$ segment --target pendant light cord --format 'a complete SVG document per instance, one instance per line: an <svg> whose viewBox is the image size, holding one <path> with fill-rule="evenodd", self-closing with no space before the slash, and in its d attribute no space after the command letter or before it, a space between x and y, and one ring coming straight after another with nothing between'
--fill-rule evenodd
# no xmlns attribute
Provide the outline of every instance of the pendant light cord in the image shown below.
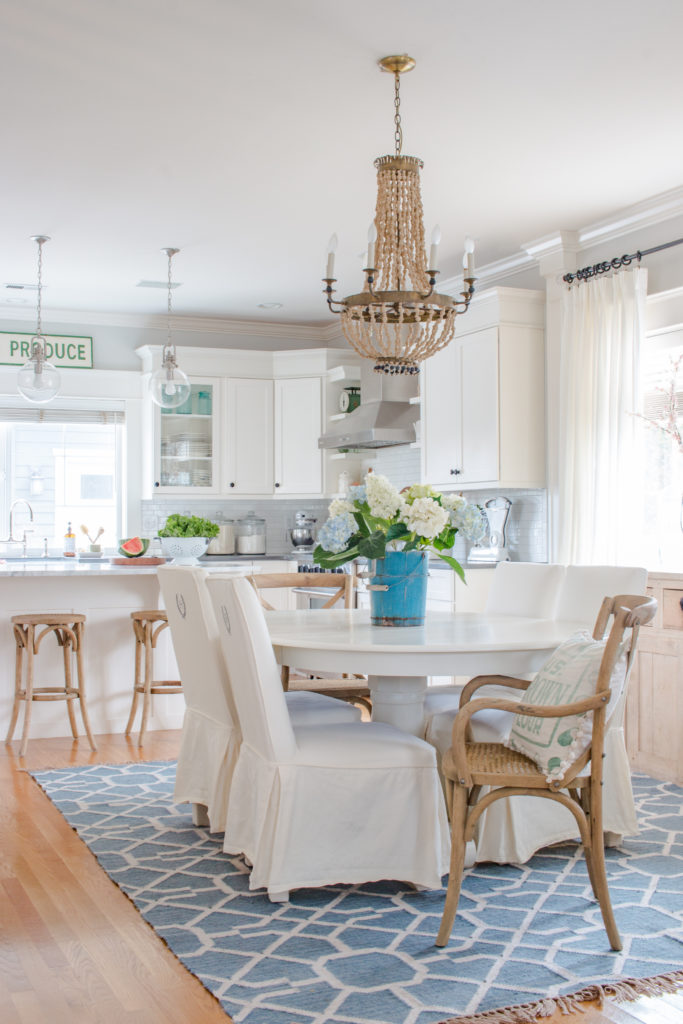
<svg viewBox="0 0 683 1024"><path fill-rule="evenodd" d="M167 348L175 357L175 349L172 343L172 329L171 325L172 311L172 260L174 253L169 249L167 253L168 260L167 283L168 281L167 302Z"/></svg>
<svg viewBox="0 0 683 1024"><path fill-rule="evenodd" d="M42 338L42 267L43 247L44 241L42 238L37 240L38 248L38 261L37 284L37 319L36 336Z"/></svg>

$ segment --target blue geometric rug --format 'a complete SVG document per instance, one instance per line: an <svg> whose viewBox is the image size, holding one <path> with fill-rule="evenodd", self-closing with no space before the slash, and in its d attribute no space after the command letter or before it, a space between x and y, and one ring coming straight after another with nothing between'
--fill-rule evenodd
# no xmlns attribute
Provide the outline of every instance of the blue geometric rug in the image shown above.
<svg viewBox="0 0 683 1024"><path fill-rule="evenodd" d="M573 993L585 999L603 990L625 996L673 990L683 982L683 790L639 775L633 779L642 834L607 852L610 892L625 949L611 953L598 906L593 899L581 850L572 844L545 850L523 867L480 865L465 874L453 937L445 950L434 947L445 893L417 892L393 882L294 891L289 904L271 904L263 892L248 892L248 871L242 859L221 853L221 838L192 825L189 807L172 804L175 763L100 765L34 773L35 779L153 929L239 1024L436 1024L450 1018L501 1023L533 1020L554 1006L574 1006ZM493 1009L518 1006L499 1014Z"/></svg>

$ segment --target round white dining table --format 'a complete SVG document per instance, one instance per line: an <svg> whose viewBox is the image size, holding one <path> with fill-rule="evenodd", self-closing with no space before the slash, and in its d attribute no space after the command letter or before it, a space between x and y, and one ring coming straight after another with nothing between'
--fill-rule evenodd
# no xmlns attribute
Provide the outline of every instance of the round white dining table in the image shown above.
<svg viewBox="0 0 683 1024"><path fill-rule="evenodd" d="M421 735L423 729L424 701L428 676L494 674L523 675L537 670L553 650L577 628L577 624L555 620L469 613L428 612L423 627L396 627L372 626L368 609L330 610L267 611L266 619L278 663L311 673L324 672L368 675L372 696L373 720L387 722L415 735Z"/></svg>

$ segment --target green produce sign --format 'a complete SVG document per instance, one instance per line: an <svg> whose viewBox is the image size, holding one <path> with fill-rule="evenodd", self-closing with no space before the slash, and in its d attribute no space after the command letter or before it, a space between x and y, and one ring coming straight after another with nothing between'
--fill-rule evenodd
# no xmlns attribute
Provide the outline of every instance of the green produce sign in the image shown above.
<svg viewBox="0 0 683 1024"><path fill-rule="evenodd" d="M58 368L70 367L93 368L93 346L92 337L44 335L46 359ZM21 366L31 358L31 340L34 334L20 333L0 332L0 364Z"/></svg>

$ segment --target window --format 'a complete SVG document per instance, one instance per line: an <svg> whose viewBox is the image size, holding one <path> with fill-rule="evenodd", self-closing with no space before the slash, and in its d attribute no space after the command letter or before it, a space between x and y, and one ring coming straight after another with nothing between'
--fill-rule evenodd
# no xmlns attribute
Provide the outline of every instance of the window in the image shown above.
<svg viewBox="0 0 683 1024"><path fill-rule="evenodd" d="M643 449L643 479L642 504L643 526L641 563L653 570L678 571L683 570L683 507L683 446L675 435L676 430L683 434L683 331L672 331L646 340L641 358L641 403L642 415L660 426L649 425L642 420L641 442ZM638 494L637 480L634 480L634 495Z"/></svg>
<svg viewBox="0 0 683 1024"><path fill-rule="evenodd" d="M18 505L14 517L14 536L19 541L28 530L28 548L42 551L46 538L51 551L62 551L64 534L70 521L77 536L77 548L87 548L89 541L80 531L83 524L93 538L101 527L104 531L99 543L113 548L122 534L122 488L123 414L116 412L98 412L22 409L0 409L0 471L5 511L15 499L23 499L29 503L33 512L33 523L25 506ZM3 540L9 528L3 525Z"/></svg>

